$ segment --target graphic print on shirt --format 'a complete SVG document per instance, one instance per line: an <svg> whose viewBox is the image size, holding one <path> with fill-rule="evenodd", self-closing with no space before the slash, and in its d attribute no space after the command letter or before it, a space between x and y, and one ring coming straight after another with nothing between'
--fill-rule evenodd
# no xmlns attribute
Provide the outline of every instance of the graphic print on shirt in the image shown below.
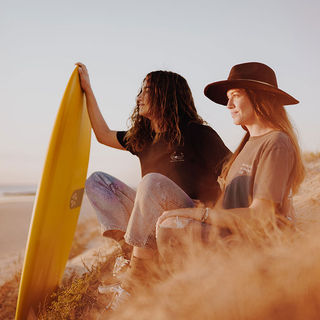
<svg viewBox="0 0 320 320"><path fill-rule="evenodd" d="M133 151L127 146L125 138L127 131L117 131L117 138L120 144L126 149L139 158L141 169L141 175L142 177L149 173L159 173L166 176L174 182L186 192L191 198L198 199L204 203L216 201L219 194L219 187L216 181L217 177L220 173L223 160L230 152L216 132L211 127L200 124L190 123L182 127L182 133L183 143L173 145L169 145L163 138L155 142L149 141L140 151ZM212 171L211 167L218 168Z"/></svg>
<svg viewBox="0 0 320 320"><path fill-rule="evenodd" d="M239 170L239 174L242 175L250 175L252 170L252 165L247 164L243 163L242 164Z"/></svg>

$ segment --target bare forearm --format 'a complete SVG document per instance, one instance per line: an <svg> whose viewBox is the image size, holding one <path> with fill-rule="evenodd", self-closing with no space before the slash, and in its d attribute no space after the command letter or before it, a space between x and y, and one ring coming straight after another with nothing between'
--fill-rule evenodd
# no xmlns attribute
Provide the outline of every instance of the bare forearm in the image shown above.
<svg viewBox="0 0 320 320"><path fill-rule="evenodd" d="M99 109L97 102L90 84L89 75L86 66L79 62L77 63L79 72L81 86L86 96L87 108L92 128L98 141L101 143L111 147L124 150L121 144L119 143L116 135L117 133L116 131L110 130Z"/></svg>
<svg viewBox="0 0 320 320"><path fill-rule="evenodd" d="M191 218L196 220L201 221L205 220L206 223L218 226L219 225L223 225L229 222L247 221L248 222L254 220L267 221L275 217L274 212L274 205L271 201L255 199L250 207L246 208L224 209L220 207L208 208L189 208L177 209L164 212L161 216L159 220L163 221L169 217L175 216L179 216L187 218Z"/></svg>
<svg viewBox="0 0 320 320"><path fill-rule="evenodd" d="M104 119L100 111L95 97L93 92L91 88L85 92L86 98L87 108L91 124L97 139L100 143L103 138L105 135L109 135L110 131L111 131Z"/></svg>
<svg viewBox="0 0 320 320"><path fill-rule="evenodd" d="M253 209L249 208L241 208L229 209L216 208L212 209L209 209L209 213L208 218L206 222L210 224L215 224L219 218L224 218L227 214L229 217L234 216L235 216L242 219L251 219L252 217L255 213Z"/></svg>

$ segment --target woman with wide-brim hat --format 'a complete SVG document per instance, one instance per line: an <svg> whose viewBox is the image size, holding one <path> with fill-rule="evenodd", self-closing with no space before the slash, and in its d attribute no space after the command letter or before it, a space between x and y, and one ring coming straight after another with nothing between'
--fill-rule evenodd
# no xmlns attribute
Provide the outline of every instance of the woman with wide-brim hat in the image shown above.
<svg viewBox="0 0 320 320"><path fill-rule="evenodd" d="M258 62L249 62L236 65L231 69L228 79L223 81L214 82L206 86L204 92L207 97L216 103L227 106L231 114L234 124L241 125L246 132L244 137L236 150L225 165L219 180L222 190L222 196L214 208L202 208L182 209L165 212L158 220L158 247L165 247L164 238L167 242L167 232L169 227L174 228L174 224L177 219L190 219L190 223L201 222L207 226L226 226L226 220L248 221L248 219L259 219L267 221L294 221L294 211L292 205L291 196L296 193L304 177L304 169L297 139L284 107L284 105L298 104L298 100L279 88L274 71L266 65Z"/></svg>

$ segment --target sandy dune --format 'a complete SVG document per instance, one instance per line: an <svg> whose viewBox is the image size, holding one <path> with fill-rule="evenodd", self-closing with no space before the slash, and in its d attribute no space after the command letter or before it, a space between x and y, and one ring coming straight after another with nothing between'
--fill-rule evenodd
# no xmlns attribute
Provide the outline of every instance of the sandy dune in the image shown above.
<svg viewBox="0 0 320 320"><path fill-rule="evenodd" d="M24 253L32 214L34 200L34 196L21 196L19 197L16 196L12 197L5 197L0 199L0 224L1 228L0 237L0 285L13 274L20 269L23 262ZM85 219L91 218L95 215L91 206L87 198L85 196L80 214L80 222Z"/></svg>

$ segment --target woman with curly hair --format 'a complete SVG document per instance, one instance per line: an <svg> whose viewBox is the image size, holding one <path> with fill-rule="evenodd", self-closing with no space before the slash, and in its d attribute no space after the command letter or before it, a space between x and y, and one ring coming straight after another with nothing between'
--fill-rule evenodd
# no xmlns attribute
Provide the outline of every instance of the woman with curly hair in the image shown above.
<svg viewBox="0 0 320 320"><path fill-rule="evenodd" d="M224 160L230 152L218 135L211 127L207 126L197 113L191 92L186 80L181 76L175 73L167 71L155 71L150 73L145 77L141 90L136 99L136 106L131 117L131 128L127 131L114 131L109 129L100 112L91 87L87 70L83 63L78 63L82 89L85 93L90 120L96 137L99 142L111 147L129 151L140 159L142 178L136 192L122 182L108 174L101 172L95 172L88 179L86 183L86 193L97 214L98 218L104 229L104 235L119 240L124 237L125 241L134 247L131 265L142 264L153 258L156 253L155 227L157 220L163 211L177 208L194 207L198 201L211 206L217 200L220 190L216 180L220 172ZM168 200L168 192L174 189L180 189L176 196Z"/></svg>
<svg viewBox="0 0 320 320"><path fill-rule="evenodd" d="M252 222L254 226L258 223L280 225L287 224L291 225L295 218L292 203L292 195L297 192L305 173L300 150L294 130L283 105L290 105L299 103L295 98L278 88L276 76L273 70L265 64L253 62L236 65L231 69L228 79L212 83L205 88L204 92L207 97L216 103L227 106L235 125L241 125L245 132L243 139L234 153L225 164L219 179L222 189L222 195L215 206L206 208L179 209L165 212L158 221L158 244L161 249L166 247L168 232L168 227L172 229L177 219L188 221L187 225L194 227L201 225L205 233L204 239L210 239L210 234L226 236L232 234L231 227L238 228Z"/></svg>

